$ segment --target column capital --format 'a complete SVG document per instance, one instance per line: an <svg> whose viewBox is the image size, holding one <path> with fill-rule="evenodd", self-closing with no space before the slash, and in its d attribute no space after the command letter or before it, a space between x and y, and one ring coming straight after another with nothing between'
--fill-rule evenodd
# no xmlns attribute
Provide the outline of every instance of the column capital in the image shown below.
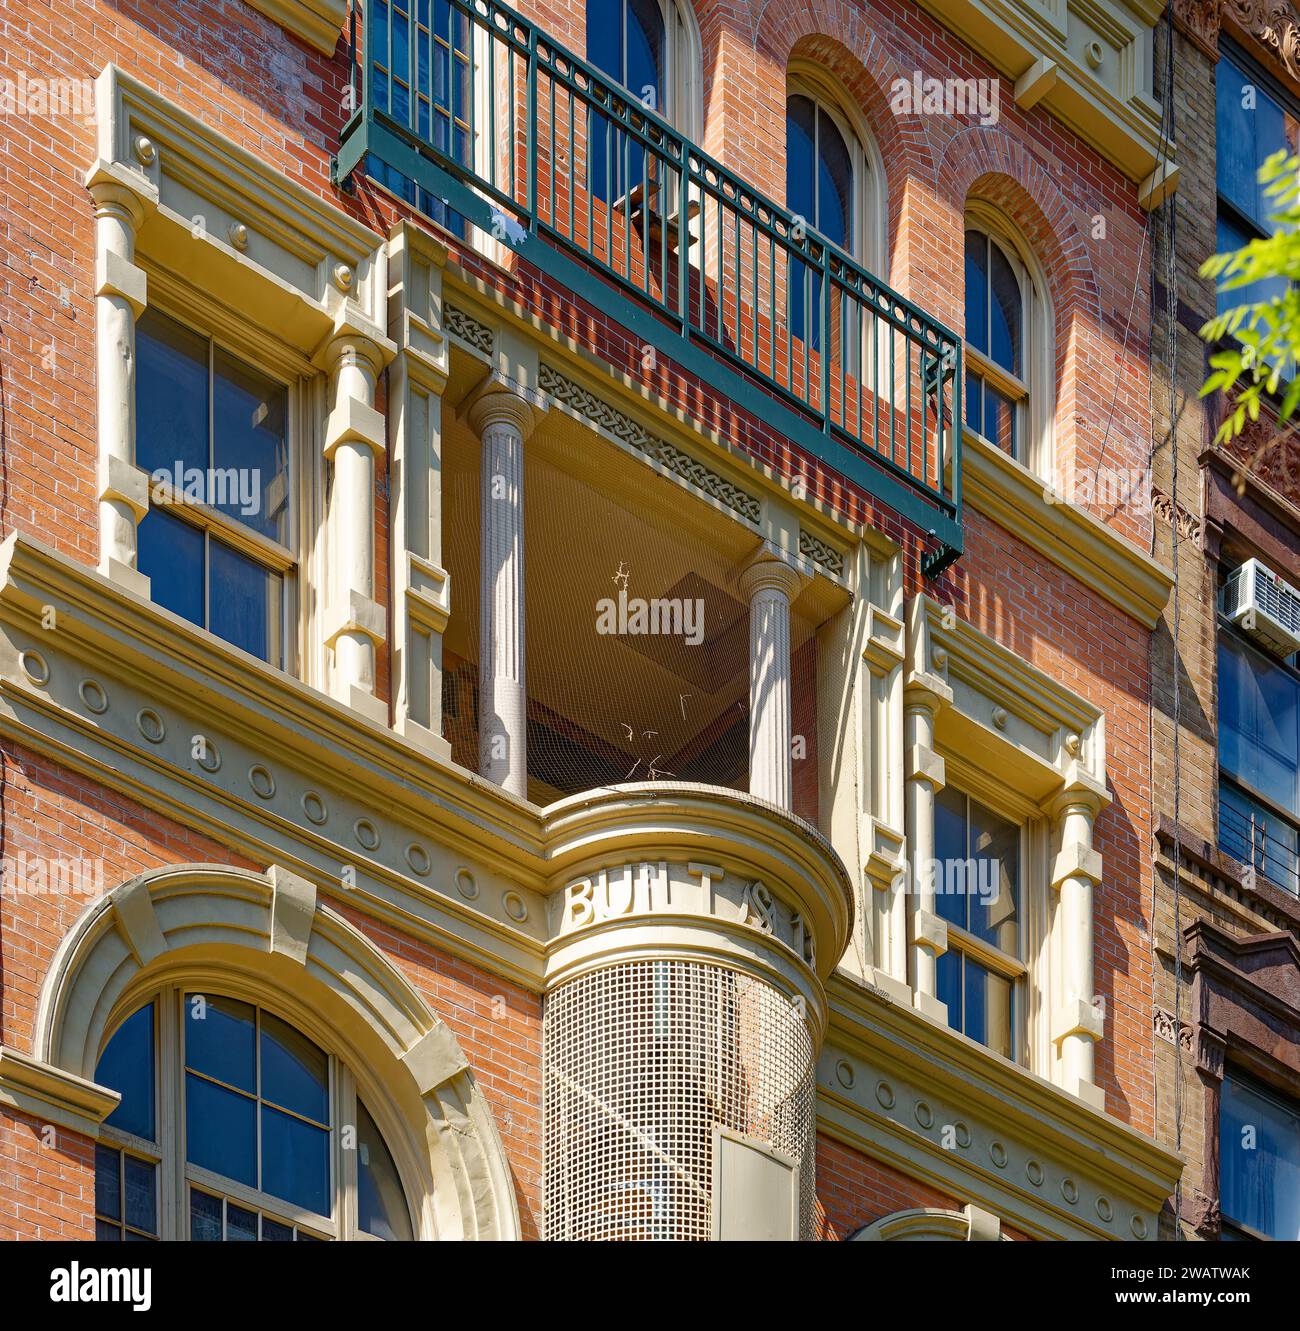
<svg viewBox="0 0 1300 1331"><path fill-rule="evenodd" d="M377 328L358 327L352 321L338 320L334 329L312 360L332 375L344 367L355 366L365 372L375 380L395 356L396 348L390 340L380 334Z"/></svg>
<svg viewBox="0 0 1300 1331"><path fill-rule="evenodd" d="M97 160L85 173L83 181L96 206L96 217L116 216L128 223L133 231L138 230L148 210L157 204L157 189L147 178L130 173L115 164Z"/></svg>
<svg viewBox="0 0 1300 1331"><path fill-rule="evenodd" d="M1058 822L1071 813L1082 814L1091 824L1110 801L1110 796L1103 783L1093 776L1074 765L1063 787L1046 801L1044 809L1050 818Z"/></svg>
<svg viewBox="0 0 1300 1331"><path fill-rule="evenodd" d="M466 419L477 436L481 439L486 430L495 425L503 425L514 428L525 441L546 412L546 401L540 393L516 382L497 372L490 373L460 406L460 415Z"/></svg>
<svg viewBox="0 0 1300 1331"><path fill-rule="evenodd" d="M783 592L789 601L793 601L804 581L804 576L777 548L765 540L742 567L739 576L739 586L748 600L752 600L756 595L764 591L774 590Z"/></svg>
<svg viewBox="0 0 1300 1331"><path fill-rule="evenodd" d="M951 687L938 675L928 671L909 670L904 680L903 701L905 711L926 711L933 717L944 708L952 705L953 695Z"/></svg>

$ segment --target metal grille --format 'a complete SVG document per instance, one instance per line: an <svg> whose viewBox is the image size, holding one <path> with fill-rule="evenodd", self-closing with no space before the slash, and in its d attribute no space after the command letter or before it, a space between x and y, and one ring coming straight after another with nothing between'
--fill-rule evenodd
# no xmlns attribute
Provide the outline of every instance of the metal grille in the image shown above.
<svg viewBox="0 0 1300 1331"><path fill-rule="evenodd" d="M544 1028L545 1209L547 1238L560 1240L707 1239L711 1236L712 1138L715 1123L756 1138L800 1161L800 1237L810 1237L813 1211L814 1066L812 1042L799 1008L769 984L707 963L648 961L609 966L561 986L547 1001Z"/></svg>

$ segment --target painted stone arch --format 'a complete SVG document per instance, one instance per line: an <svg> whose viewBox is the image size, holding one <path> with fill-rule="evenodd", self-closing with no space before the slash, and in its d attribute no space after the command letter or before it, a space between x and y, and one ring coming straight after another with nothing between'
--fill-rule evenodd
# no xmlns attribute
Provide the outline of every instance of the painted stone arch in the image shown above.
<svg viewBox="0 0 1300 1331"><path fill-rule="evenodd" d="M1001 1234L999 1218L972 1205L959 1211L936 1208L912 1208L887 1215L849 1235L849 1241L1009 1241L1008 1236Z"/></svg>
<svg viewBox="0 0 1300 1331"><path fill-rule="evenodd" d="M270 1005L346 1063L387 1138L417 1215L419 1237L446 1239L517 1239L520 1223L510 1170L491 1115L456 1038L383 953L349 922L317 901L314 885L275 866L265 874L224 866L189 864L152 870L126 883L90 905L62 941L44 984L37 1015L34 1057L91 1081L99 1054L114 1026L165 984L196 984Z"/></svg>

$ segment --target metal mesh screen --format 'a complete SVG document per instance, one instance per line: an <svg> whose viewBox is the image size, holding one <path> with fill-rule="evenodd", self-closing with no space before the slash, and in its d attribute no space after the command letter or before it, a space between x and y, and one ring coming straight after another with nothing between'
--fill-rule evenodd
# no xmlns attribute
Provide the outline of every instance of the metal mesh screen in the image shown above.
<svg viewBox="0 0 1300 1331"><path fill-rule="evenodd" d="M715 1123L757 1138L801 1162L800 1237L810 1237L813 1209L814 1066L812 1041L799 1009L771 985L716 966L692 962L646 961L606 967L560 987L547 1000L544 1027L546 1237L559 1240L706 1239L711 1237L712 1138Z"/></svg>

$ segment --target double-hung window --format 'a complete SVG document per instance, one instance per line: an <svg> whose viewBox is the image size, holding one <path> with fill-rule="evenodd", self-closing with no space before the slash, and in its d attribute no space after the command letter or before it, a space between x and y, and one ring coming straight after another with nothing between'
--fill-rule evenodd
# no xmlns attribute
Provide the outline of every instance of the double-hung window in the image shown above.
<svg viewBox="0 0 1300 1331"><path fill-rule="evenodd" d="M1291 101L1246 59L1225 44L1216 67L1216 142L1217 225L1216 248L1219 253L1238 250L1254 240L1270 237L1277 230L1272 214L1277 205L1269 203L1258 175L1267 158L1282 149L1294 154L1300 146L1300 120ZM1219 313L1238 306L1270 300L1287 289L1286 278L1276 278L1218 292ZM1286 366L1287 378L1295 370L1293 365Z"/></svg>
<svg viewBox="0 0 1300 1331"><path fill-rule="evenodd" d="M937 960L937 997L947 1005L948 1021L953 1028L1013 1061L1021 1058L1025 971L1022 955L1021 861L1022 829L957 789L946 787L937 794L935 812L935 912L948 923L948 948Z"/></svg>
<svg viewBox="0 0 1300 1331"><path fill-rule="evenodd" d="M1222 850L1291 893L1300 895L1300 675L1293 663L1262 653L1225 623L1220 626L1218 653L1219 722L1219 845Z"/></svg>
<svg viewBox="0 0 1300 1331"><path fill-rule="evenodd" d="M1289 1241L1300 1240L1300 1106L1268 1089L1230 1073L1223 1078L1221 1093L1219 1151L1220 1203L1225 1239L1265 1238Z"/></svg>
<svg viewBox="0 0 1300 1331"><path fill-rule="evenodd" d="M138 323L136 384L137 462L150 476L150 510L139 526L139 570L150 578L152 600L266 662L285 668L293 666L291 622L296 552L289 385L271 377L226 345L157 310L149 308Z"/></svg>

